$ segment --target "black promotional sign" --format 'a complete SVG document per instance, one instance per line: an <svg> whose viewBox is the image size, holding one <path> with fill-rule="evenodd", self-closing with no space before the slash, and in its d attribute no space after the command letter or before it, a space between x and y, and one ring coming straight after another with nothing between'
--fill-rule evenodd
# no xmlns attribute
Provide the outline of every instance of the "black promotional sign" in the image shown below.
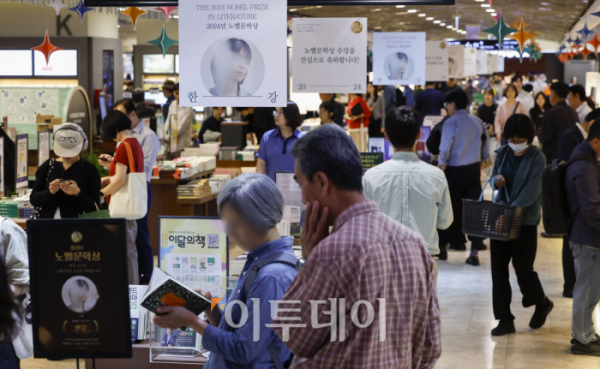
<svg viewBox="0 0 600 369"><path fill-rule="evenodd" d="M334 5L454 5L456 0L288 0L288 6L311 6ZM100 7L135 6L139 7L172 6L178 6L178 0L84 0L84 5L91 7Z"/></svg>
<svg viewBox="0 0 600 369"><path fill-rule="evenodd" d="M131 358L132 354L126 252L125 219L65 219L61 220L32 220L27 223L30 268L34 346L34 357L55 359L72 358Z"/></svg>
<svg viewBox="0 0 600 369"><path fill-rule="evenodd" d="M360 153L363 166L363 173L372 168L384 162L384 154L382 153Z"/></svg>

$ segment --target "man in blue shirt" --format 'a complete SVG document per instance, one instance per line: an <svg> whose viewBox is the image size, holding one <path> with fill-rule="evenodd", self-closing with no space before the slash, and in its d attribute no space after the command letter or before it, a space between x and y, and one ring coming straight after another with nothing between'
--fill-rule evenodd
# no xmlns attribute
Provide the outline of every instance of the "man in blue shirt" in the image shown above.
<svg viewBox="0 0 600 369"><path fill-rule="evenodd" d="M224 226L229 236L241 249L248 251L247 260L234 289L228 299L225 314L217 307L205 311L210 323L205 322L193 313L180 306L170 306L158 308L162 316L155 316L154 323L161 328L189 327L202 335L202 346L211 352L205 369L273 369L277 360L284 364L290 361L291 353L284 345L272 329L273 316L270 311L277 306L297 274L297 270L292 266L281 263L272 263L264 265L254 277L246 295L245 283L249 275L254 274L254 268L265 259L284 254L296 261L292 247L293 237L281 237L276 226L282 219L284 203L283 196L273 181L259 173L247 173L235 178L226 185L219 195L217 205ZM247 319L243 325L242 320L247 313ZM207 298L211 299L210 293L204 293ZM241 310L244 303L248 311Z"/></svg>
<svg viewBox="0 0 600 369"><path fill-rule="evenodd" d="M441 110L444 105L444 98L443 94L439 91L435 89L435 82L426 82L425 90L418 94L416 98L415 111L419 112L419 121L422 126L425 117L429 115L436 116L441 115Z"/></svg>
<svg viewBox="0 0 600 369"><path fill-rule="evenodd" d="M487 135L484 123L478 118L467 112L468 100L467 94L462 89L454 89L447 93L444 98L450 118L444 123L440 145L439 162L440 169L444 170L448 181L454 216L454 223L446 230L440 230L440 247L447 243L456 250L466 250L466 239L462 231L462 199L478 199L482 190L480 177L481 173L481 163L486 161L489 156L489 149ZM469 236L471 243L471 256L476 256L478 250L484 249L483 239ZM467 264L479 265L477 257L468 257Z"/></svg>
<svg viewBox="0 0 600 369"><path fill-rule="evenodd" d="M570 213L574 215L571 231L569 236L570 246L575 261L576 281L573 292L573 306L572 325L573 337L571 350L573 354L596 356L600 356L600 341L596 333L592 319L594 311L600 300L600 269L598 262L600 255L600 167L597 162L600 154L600 124L593 124L590 128L587 139L575 148L570 159L579 159L568 166L566 173L566 187Z"/></svg>
<svg viewBox="0 0 600 369"><path fill-rule="evenodd" d="M386 116L394 110L397 106L397 93L394 87L394 86L389 85L384 87L383 91L383 95L385 104L385 114Z"/></svg>
<svg viewBox="0 0 600 369"><path fill-rule="evenodd" d="M404 85L404 90L403 94L406 101L405 104L407 106L412 107L415 105L415 101L414 92L410 87L411 86L406 85L405 87Z"/></svg>

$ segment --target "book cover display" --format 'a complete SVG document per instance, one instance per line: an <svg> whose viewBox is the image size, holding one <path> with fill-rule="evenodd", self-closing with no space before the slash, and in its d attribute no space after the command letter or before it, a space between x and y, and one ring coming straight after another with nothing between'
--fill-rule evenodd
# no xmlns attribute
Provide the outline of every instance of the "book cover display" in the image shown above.
<svg viewBox="0 0 600 369"><path fill-rule="evenodd" d="M294 178L294 173L290 172L275 172L275 181L284 198L284 210L282 220L278 225L278 229L281 235L300 237L303 227L306 210L306 208L302 201L302 194L301 189Z"/></svg>
<svg viewBox="0 0 600 369"><path fill-rule="evenodd" d="M131 325L126 257L125 219L55 219L28 221L27 228L29 252L34 342L34 357L39 358L130 358L132 354L132 329L123 329Z"/></svg>

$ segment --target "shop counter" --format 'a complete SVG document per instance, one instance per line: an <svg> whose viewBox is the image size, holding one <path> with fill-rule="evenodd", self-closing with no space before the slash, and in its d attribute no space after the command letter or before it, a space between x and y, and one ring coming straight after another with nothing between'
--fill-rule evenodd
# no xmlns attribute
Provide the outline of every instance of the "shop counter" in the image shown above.
<svg viewBox="0 0 600 369"><path fill-rule="evenodd" d="M191 364L196 368L203 368L208 359L200 355L193 358L175 357L164 357L165 362L159 362L160 357L156 358L154 362L150 363L150 347L149 340L145 340L139 344L133 344L132 351L133 355L131 359L95 359L95 369L183 369L187 368ZM85 368L93 368L92 363L92 359L85 359Z"/></svg>

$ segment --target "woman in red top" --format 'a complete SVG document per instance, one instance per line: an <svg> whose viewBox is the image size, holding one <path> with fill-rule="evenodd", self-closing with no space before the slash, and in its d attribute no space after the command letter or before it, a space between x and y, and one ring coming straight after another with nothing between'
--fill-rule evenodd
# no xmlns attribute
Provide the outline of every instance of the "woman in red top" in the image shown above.
<svg viewBox="0 0 600 369"><path fill-rule="evenodd" d="M366 128L368 127L371 115L371 111L361 94L348 93L349 102L347 108L347 114L350 119L346 119L350 135L357 146L360 152L366 152L367 147L366 138Z"/></svg>
<svg viewBox="0 0 600 369"><path fill-rule="evenodd" d="M142 149L137 139L133 137L131 130L132 122L125 114L118 110L114 110L107 115L102 123L102 127L103 137L108 138L120 143L117 147L115 154L110 166L109 177L102 178L102 184L107 186L101 190L102 196L106 196L107 203L110 203L110 195L114 194L126 184L126 177L129 172L131 167L137 168L135 172L140 173L144 171L144 157ZM128 266L129 284L139 284L138 261L138 255L135 242L137 234L137 222L134 220L126 220L127 236L127 246ZM128 153L127 147L128 145L131 149L133 163L131 163Z"/></svg>

